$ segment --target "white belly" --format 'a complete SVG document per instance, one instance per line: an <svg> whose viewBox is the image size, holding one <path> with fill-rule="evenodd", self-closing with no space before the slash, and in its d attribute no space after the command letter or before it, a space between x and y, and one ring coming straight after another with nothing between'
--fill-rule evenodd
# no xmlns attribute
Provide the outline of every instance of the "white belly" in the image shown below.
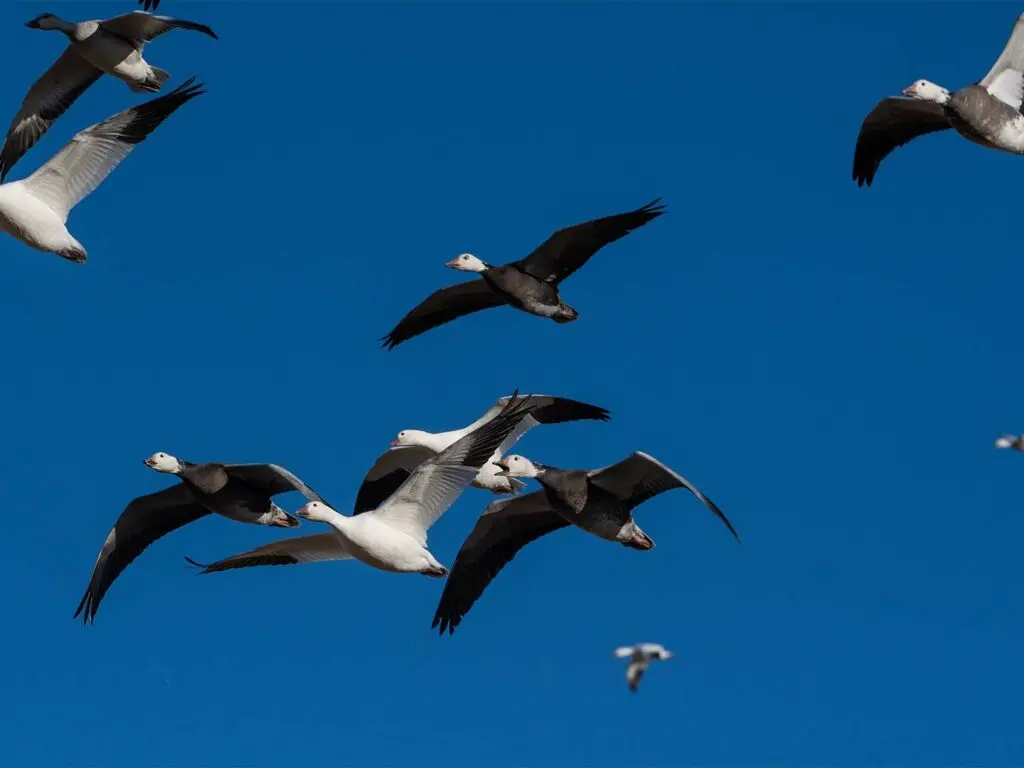
<svg viewBox="0 0 1024 768"><path fill-rule="evenodd" d="M25 244L38 250L56 253L70 249L83 248L69 233L61 217L47 205L27 192L23 181L0 185L0 228Z"/></svg>
<svg viewBox="0 0 1024 768"><path fill-rule="evenodd" d="M1024 153L1024 116L1017 116L1014 120L1002 127L993 138L993 144L1002 150L1019 154Z"/></svg>
<svg viewBox="0 0 1024 768"><path fill-rule="evenodd" d="M355 559L382 570L404 573L425 571L435 560L425 549L409 536L392 528L374 517L372 511L346 519L344 530L336 528L346 547Z"/></svg>

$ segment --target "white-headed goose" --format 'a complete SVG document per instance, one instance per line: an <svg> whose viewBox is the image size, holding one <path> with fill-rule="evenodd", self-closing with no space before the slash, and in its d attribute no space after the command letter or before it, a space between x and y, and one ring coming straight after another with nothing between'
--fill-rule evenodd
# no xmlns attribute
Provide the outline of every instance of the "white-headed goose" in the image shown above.
<svg viewBox="0 0 1024 768"><path fill-rule="evenodd" d="M998 59L981 81L952 92L922 78L902 91L907 98L891 97L881 100L864 121L857 139L853 167L853 178L859 186L866 184L870 186L883 159L895 149L921 135L952 128L966 138L983 146L1016 154L1024 154L1024 116L1020 113L1024 94L1024 13L1017 20L1011 35Z"/></svg>
<svg viewBox="0 0 1024 768"><path fill-rule="evenodd" d="M123 111L76 134L64 148L30 176L22 180L0 184L0 229L34 249L55 254L78 263L86 262L87 251L68 231L66 224L71 209L94 190L127 155L177 109L205 91L191 79L180 87L162 96Z"/></svg>
<svg viewBox="0 0 1024 768"><path fill-rule="evenodd" d="M463 253L445 265L450 268L479 274L481 279L440 289L407 314L381 342L389 350L411 338L462 316L485 309L507 305L563 324L578 319L578 312L563 301L558 290L560 283L579 269L599 250L662 214L664 210L657 199L636 210L593 220L559 230L524 259L501 266L493 266L469 253Z"/></svg>
<svg viewBox="0 0 1024 768"><path fill-rule="evenodd" d="M403 484L376 509L346 517L322 502L309 503L296 512L299 517L328 524L333 530L328 533L279 541L206 565L188 559L207 573L261 565L293 564L329 560L355 559L381 570L402 573L417 573L434 577L444 576L448 571L427 548L427 531L469 485L500 444L533 409L530 398L513 396L496 416L419 465Z"/></svg>
<svg viewBox="0 0 1024 768"><path fill-rule="evenodd" d="M105 72L126 82L133 91L158 92L170 75L167 71L149 65L142 57L143 49L148 42L170 30L180 28L201 32L215 38L215 34L209 27L193 22L134 11L114 18L74 23L65 21L46 12L26 24L29 28L60 31L68 37L69 45L58 59L31 87L10 126L0 154L0 182L5 180L12 167L42 136L57 119Z"/></svg>
<svg viewBox="0 0 1024 768"><path fill-rule="evenodd" d="M381 455L366 475L357 495L355 513L375 509L395 491L422 462L442 451L456 441L497 416L509 401L507 396L497 400L484 415L471 424L461 429L438 433L409 429L400 431L388 450ZM529 395L535 407L506 438L479 472L472 485L499 494L517 493L526 484L521 481L498 475L498 468L493 462L506 454L526 432L540 424L553 424L581 420L609 420L609 413L606 409L569 399L545 395Z"/></svg>
<svg viewBox="0 0 1024 768"><path fill-rule="evenodd" d="M496 575L524 546L546 534L572 524L603 539L644 551L652 549L655 542L637 526L632 514L634 508L664 491L679 488L686 488L721 520L738 541L738 534L720 509L689 481L645 453L636 452L616 464L595 470L563 470L536 463L516 454L496 462L509 477L535 478L542 485L542 490L508 500L497 501L489 505L460 549L436 611L432 626L452 633Z"/></svg>
<svg viewBox="0 0 1024 768"><path fill-rule="evenodd" d="M673 654L660 644L652 643L641 643L633 646L617 648L613 653L616 658L630 658L626 673L627 684L631 692L636 692L639 683L651 662L657 660L663 661L672 658Z"/></svg>
<svg viewBox="0 0 1024 768"><path fill-rule="evenodd" d="M155 471L175 475L181 482L164 490L134 499L125 509L109 533L96 560L87 589L75 613L76 619L81 613L85 622L93 621L103 597L119 574L152 543L168 533L209 514L214 513L239 522L289 528L298 526L299 522L273 502L271 496L295 490L308 499L323 502L321 497L292 473L274 464L231 464L213 463L193 464L160 451L144 461Z"/></svg>

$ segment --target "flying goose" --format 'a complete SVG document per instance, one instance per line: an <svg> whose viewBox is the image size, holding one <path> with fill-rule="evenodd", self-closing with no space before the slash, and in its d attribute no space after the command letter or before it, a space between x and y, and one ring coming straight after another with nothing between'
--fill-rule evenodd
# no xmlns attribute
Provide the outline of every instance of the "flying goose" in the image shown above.
<svg viewBox="0 0 1024 768"><path fill-rule="evenodd" d="M175 475L182 482L164 490L136 498L127 506L107 536L95 563L88 586L74 616L82 615L86 623L93 621L103 597L120 573L151 544L168 533L212 513L240 522L287 528L299 526L299 522L273 502L271 497L289 491L297 491L310 500L324 501L317 493L285 468L271 464L253 464L191 463L159 451L143 462L157 472Z"/></svg>
<svg viewBox="0 0 1024 768"><path fill-rule="evenodd" d="M495 463L510 477L534 478L541 484L542 490L507 500L495 501L487 507L459 551L431 625L441 633L454 631L493 578L524 546L546 534L570 525L574 525L605 540L618 542L627 547L645 551L653 548L655 542L637 526L632 514L634 508L664 491L682 487L689 490L722 521L738 541L738 534L720 509L691 483L646 453L636 452L616 464L595 470L563 470L533 462L520 455L508 456Z"/></svg>
<svg viewBox="0 0 1024 768"><path fill-rule="evenodd" d="M419 430L401 430L391 444L391 448L380 456L367 474L358 492L355 507L356 513L374 509L386 500L405 480L419 464L438 453L496 416L509 401L507 396L497 400L483 416L464 428L440 433L432 433ZM493 462L505 454L527 431L540 424L551 424L582 420L609 420L609 412L605 409L570 399L544 395L529 395L535 408L502 443L479 472L471 485L499 494L515 493L525 486L524 482L511 478L498 476L498 469Z"/></svg>
<svg viewBox="0 0 1024 768"><path fill-rule="evenodd" d="M534 407L529 396L521 398L513 395L497 415L418 466L405 482L376 509L348 516L343 515L323 502L310 502L295 512L299 517L328 524L333 530L328 533L279 541L206 565L187 559L208 573L254 566L292 564L334 560L355 559L381 570L402 573L419 573L433 577L443 577L448 571L427 548L427 531L469 485L483 465L523 418L528 417Z"/></svg>
<svg viewBox="0 0 1024 768"><path fill-rule="evenodd" d="M178 108L205 91L191 79L180 87L162 96L123 111L76 134L64 148L26 179L0 184L0 229L34 249L55 254L82 264L87 258L86 249L67 231L66 222L71 209L93 191L128 154Z"/></svg>
<svg viewBox="0 0 1024 768"><path fill-rule="evenodd" d="M11 124L0 153L0 182L5 180L12 167L43 135L58 118L104 73L120 78L134 91L157 92L170 76L168 72L150 65L141 56L146 43L171 30L178 28L198 31L216 39L216 35L209 27L193 22L134 11L114 18L74 23L65 21L50 13L44 13L26 24L29 28L61 31L69 38L69 45L55 63L33 84Z"/></svg>
<svg viewBox="0 0 1024 768"><path fill-rule="evenodd" d="M658 660L668 660L674 655L661 645L654 643L641 643L634 646L617 648L614 652L615 658L629 658L630 662L627 668L626 677L630 692L636 692L639 683L651 661Z"/></svg>
<svg viewBox="0 0 1024 768"><path fill-rule="evenodd" d="M563 324L578 319L578 312L563 301L558 290L560 283L579 269L601 248L625 236L663 213L659 198L636 210L593 220L559 230L524 259L501 266L491 266L471 253L463 253L445 265L449 268L481 274L481 279L440 289L407 314L391 332L381 340L384 347L392 349L402 342L455 319L484 309L507 305Z"/></svg>
<svg viewBox="0 0 1024 768"><path fill-rule="evenodd" d="M1017 20L1009 40L996 62L982 80L952 93L928 80L918 80L901 92L908 98L891 97L881 100L864 121L858 137L854 155L853 178L859 186L871 184L883 159L898 147L921 135L952 128L966 138L983 146L1016 154L1024 154L1024 116L1020 113L1024 93L1024 13Z"/></svg>
<svg viewBox="0 0 1024 768"><path fill-rule="evenodd" d="M1012 449L1017 451L1024 452L1024 435L1014 436L1016 435L1001 435L995 442L995 447L1002 449Z"/></svg>

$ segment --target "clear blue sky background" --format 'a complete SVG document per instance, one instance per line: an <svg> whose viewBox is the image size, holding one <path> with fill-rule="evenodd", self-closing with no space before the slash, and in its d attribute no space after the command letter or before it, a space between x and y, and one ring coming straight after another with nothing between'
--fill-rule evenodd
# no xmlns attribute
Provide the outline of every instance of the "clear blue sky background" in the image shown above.
<svg viewBox="0 0 1024 768"><path fill-rule="evenodd" d="M5 556L0 763L12 766L583 766L1021 766L1020 692L1023 688L1022 457L992 448L1000 430L1023 430L1021 159L980 149L952 134L928 137L891 155L871 189L857 189L849 175L858 125L877 100L923 76L953 88L981 78L1003 47L1020 6L995 4L261 3L165 1L163 11L213 25L222 41L174 32L151 46L149 59L181 80L197 73L210 91L175 114L70 216L71 230L90 252L84 267L3 240ZM612 409L612 422L536 429L520 445L523 453L559 466L598 467L642 448L685 474L726 510L744 538L739 546L698 502L680 491L656 498L637 514L658 547L636 553L568 529L529 547L494 583L454 637L439 639L429 628L442 583L345 563L196 576L181 558L213 559L274 539L280 532L210 518L157 542L115 583L91 628L71 619L104 536L129 499L169 484L140 461L158 449L195 461L280 462L347 512L363 473L400 428L458 428L514 387L586 400ZM460 321L385 353L375 340L432 290L465 278L442 265L463 249L497 264L523 256L558 227L636 207L660 195L669 214L605 250L563 287L582 319L564 327L504 309ZM132 10L123 3L3 3L3 125L63 42L21 24L44 10L77 20ZM108 78L95 85L17 166L12 179L28 174L77 131L141 99ZM468 491L430 533L433 553L449 564L489 496ZM630 696L612 648L649 639L678 652Z"/></svg>

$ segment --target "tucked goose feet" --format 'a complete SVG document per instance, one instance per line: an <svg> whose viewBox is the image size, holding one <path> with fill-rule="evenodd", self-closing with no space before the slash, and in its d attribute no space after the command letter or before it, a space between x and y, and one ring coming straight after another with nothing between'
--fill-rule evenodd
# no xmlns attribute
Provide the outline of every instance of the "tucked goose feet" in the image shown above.
<svg viewBox="0 0 1024 768"><path fill-rule="evenodd" d="M567 304L561 303L551 319L558 323L568 323L574 321L579 318L579 313Z"/></svg>
<svg viewBox="0 0 1024 768"><path fill-rule="evenodd" d="M442 578L448 576L448 569L439 564L428 566L426 569L419 572L423 575L435 578Z"/></svg>
<svg viewBox="0 0 1024 768"><path fill-rule="evenodd" d="M622 542L625 546L643 551L651 550L654 546L654 542L651 538L637 528L630 539Z"/></svg>
<svg viewBox="0 0 1024 768"><path fill-rule="evenodd" d="M273 527L292 528L300 527L300 521L288 513L282 511L280 515L268 524Z"/></svg>
<svg viewBox="0 0 1024 768"><path fill-rule="evenodd" d="M56 252L59 256L76 263L85 263L87 260L87 254L84 249L71 247Z"/></svg>

